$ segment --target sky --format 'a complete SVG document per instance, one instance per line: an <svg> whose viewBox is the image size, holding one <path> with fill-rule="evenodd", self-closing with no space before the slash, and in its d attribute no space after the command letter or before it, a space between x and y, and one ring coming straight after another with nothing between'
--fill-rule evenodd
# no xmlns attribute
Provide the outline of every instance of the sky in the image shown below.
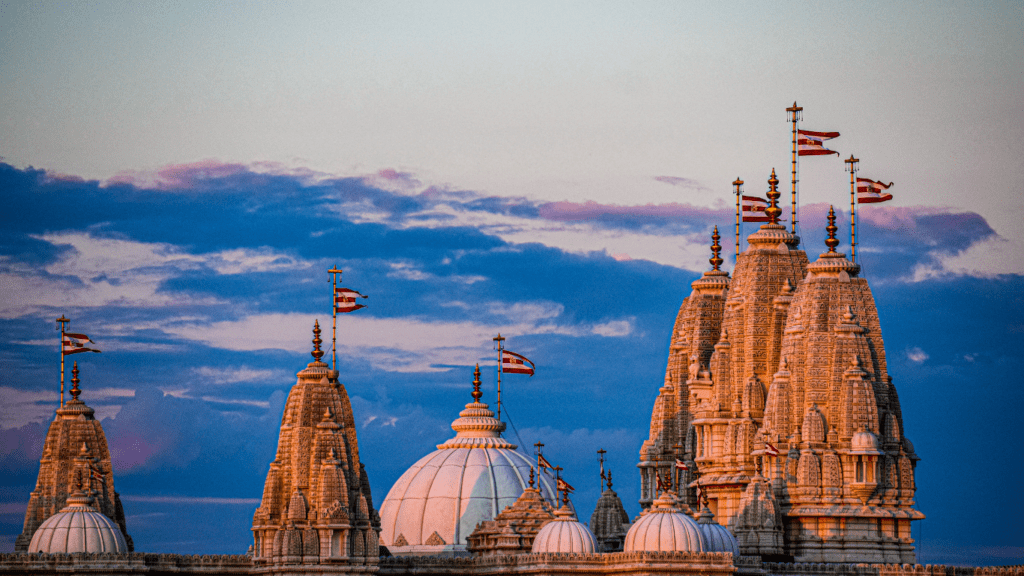
<svg viewBox="0 0 1024 576"><path fill-rule="evenodd" d="M1018 2L717 3L714 7L688 2L287 2L0 2L0 506L0 550L13 550L59 391L58 315L94 338L102 354L79 355L84 401L97 410L112 450L115 479L137 549L151 552L241 553L251 544L250 522L274 453L286 394L310 356L313 320L330 325L329 267L342 267L344 285L370 295L365 309L338 318L338 369L352 399L361 451L377 508L400 473L453 434L449 426L470 397L473 364L484 369L485 402L494 402L494 335L538 365L535 377L507 376L501 388L509 438L529 448L538 440L576 489L575 506L586 518L598 496L598 449L604 449L627 513L638 514L638 453L664 373L675 312L708 262L711 227L719 225L729 270L734 252L732 180L743 178L746 193L763 194L772 168L778 171L788 211L791 128L784 109L795 101L805 108L801 128L842 133L832 143L839 156L805 157L800 162L799 233L811 258L822 251L828 205L849 221L849 177L841 158L859 157L861 176L893 183L893 201L859 209L858 256L879 308L888 361L902 403L905 431L919 453L917 503L927 518L913 527L921 563L1024 564L1019 416L1024 338L1024 168L1024 7ZM849 250L848 226L843 225L840 250Z"/></svg>

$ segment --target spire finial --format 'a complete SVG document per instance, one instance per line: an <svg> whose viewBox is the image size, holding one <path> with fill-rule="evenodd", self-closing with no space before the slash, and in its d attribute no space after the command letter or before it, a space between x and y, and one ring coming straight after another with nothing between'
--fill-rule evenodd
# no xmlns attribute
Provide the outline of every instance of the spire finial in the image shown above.
<svg viewBox="0 0 1024 576"><path fill-rule="evenodd" d="M610 491L612 488L612 474L611 470L609 470L607 476L607 486Z"/></svg>
<svg viewBox="0 0 1024 576"><path fill-rule="evenodd" d="M480 389L481 384L480 377L480 372L479 365L477 362L474 372L474 378L473 383L474 389L472 395L474 402L479 403L482 393Z"/></svg>
<svg viewBox="0 0 1024 576"><path fill-rule="evenodd" d="M835 225L836 217L833 206L830 206L830 210L828 216L828 224L825 230L829 233L825 243L829 249L829 253L835 253L835 248L839 245L839 240L834 236L838 229L839 228Z"/></svg>
<svg viewBox="0 0 1024 576"><path fill-rule="evenodd" d="M79 369L77 365L77 361L74 361L72 372L73 376L71 381L73 385L70 391L74 401L78 401L81 391L79 387L80 380L79 377Z"/></svg>
<svg viewBox="0 0 1024 576"><path fill-rule="evenodd" d="M312 341L314 345L314 350L310 353L318 363L325 353L320 348L322 341L320 337L321 333L321 330L319 326L318 320L315 320L315 324L313 329L314 337Z"/></svg>
<svg viewBox="0 0 1024 576"><path fill-rule="evenodd" d="M568 490L563 490L562 493L562 502L563 506L567 506L569 501L568 496Z"/></svg>
<svg viewBox="0 0 1024 576"><path fill-rule="evenodd" d="M721 246L719 243L720 238L717 225L715 225L712 237L713 243L711 247L713 257L708 261L713 265L713 270L718 271L724 260L720 257Z"/></svg>
<svg viewBox="0 0 1024 576"><path fill-rule="evenodd" d="M530 471L529 482L529 486L530 488L534 488L535 480L535 473L534 468L531 464Z"/></svg>
<svg viewBox="0 0 1024 576"><path fill-rule="evenodd" d="M782 212L777 203L780 197L780 193L777 188L779 182L773 167L771 175L768 181L770 187L767 196L771 204L765 210L765 215L771 219L771 224L778 224L778 220Z"/></svg>

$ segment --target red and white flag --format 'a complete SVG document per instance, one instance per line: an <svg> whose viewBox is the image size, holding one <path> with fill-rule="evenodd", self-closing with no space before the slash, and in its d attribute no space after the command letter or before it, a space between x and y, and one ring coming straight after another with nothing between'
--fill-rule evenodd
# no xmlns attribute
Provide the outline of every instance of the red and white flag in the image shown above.
<svg viewBox="0 0 1024 576"><path fill-rule="evenodd" d="M553 469L553 467L542 455L538 455L538 465L542 470L547 469Z"/></svg>
<svg viewBox="0 0 1024 576"><path fill-rule="evenodd" d="M506 350L502 350L502 365L501 369L502 373L512 373L533 375L535 370L534 364L529 360L523 356Z"/></svg>
<svg viewBox="0 0 1024 576"><path fill-rule="evenodd" d="M66 355L84 352L102 352L94 348L90 348L85 345L93 342L86 334L66 333L62 333L62 354Z"/></svg>
<svg viewBox="0 0 1024 576"><path fill-rule="evenodd" d="M893 198L892 194L885 191L894 184L893 183L885 184L884 183L864 178L857 178L857 203L878 203L887 201Z"/></svg>
<svg viewBox="0 0 1024 576"><path fill-rule="evenodd" d="M823 142L840 136L839 132L818 132L806 130L798 130L798 156L805 156L839 154L838 152L825 148Z"/></svg>
<svg viewBox="0 0 1024 576"><path fill-rule="evenodd" d="M771 443L766 442L765 447L764 454L770 456L778 456L779 452Z"/></svg>
<svg viewBox="0 0 1024 576"><path fill-rule="evenodd" d="M772 220L764 213L769 205L769 201L757 196L742 195L742 222L769 222Z"/></svg>
<svg viewBox="0 0 1024 576"><path fill-rule="evenodd" d="M565 493L572 493L575 489L570 485L563 479L559 478L557 481L557 486L559 490Z"/></svg>
<svg viewBox="0 0 1024 576"><path fill-rule="evenodd" d="M365 307L364 305L356 304L356 298L369 298L356 291L342 287L337 287L335 291L335 308L338 313L348 313Z"/></svg>
<svg viewBox="0 0 1024 576"><path fill-rule="evenodd" d="M677 458L675 462L675 466L677 469L684 470L689 470L688 466L682 461L678 459Z"/></svg>

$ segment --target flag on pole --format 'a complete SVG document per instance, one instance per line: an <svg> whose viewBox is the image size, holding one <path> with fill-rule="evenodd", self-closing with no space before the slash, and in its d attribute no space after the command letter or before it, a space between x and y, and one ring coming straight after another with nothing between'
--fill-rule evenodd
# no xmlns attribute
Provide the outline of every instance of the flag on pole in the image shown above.
<svg viewBox="0 0 1024 576"><path fill-rule="evenodd" d="M342 287L335 288L335 308L338 313L348 313L365 307L364 305L356 304L356 298L369 298L356 291Z"/></svg>
<svg viewBox="0 0 1024 576"><path fill-rule="evenodd" d="M766 442L764 451L765 455L772 456L777 456L779 453L776 447L775 447L770 443Z"/></svg>
<svg viewBox="0 0 1024 576"><path fill-rule="evenodd" d="M885 191L894 184L892 182L886 184L865 178L857 178L857 203L878 203L887 201L893 198L892 194Z"/></svg>
<svg viewBox="0 0 1024 576"><path fill-rule="evenodd" d="M838 152L825 148L823 142L840 136L839 132L818 132L806 130L798 130L798 156L805 156L839 154Z"/></svg>
<svg viewBox="0 0 1024 576"><path fill-rule="evenodd" d="M502 350L502 362L501 373L508 373L527 374L532 377L534 373L535 367L533 363L523 356L507 350Z"/></svg>
<svg viewBox="0 0 1024 576"><path fill-rule="evenodd" d="M570 485L563 479L559 478L557 481L557 485L558 489L564 493L573 493L575 489Z"/></svg>
<svg viewBox="0 0 1024 576"><path fill-rule="evenodd" d="M682 461L678 459L676 459L675 463L675 467L680 470L689 470L688 466Z"/></svg>
<svg viewBox="0 0 1024 576"><path fill-rule="evenodd" d="M768 201L758 196L754 196L742 195L742 222L770 222L771 220L764 212L769 205Z"/></svg>
<svg viewBox="0 0 1024 576"><path fill-rule="evenodd" d="M551 469L555 468L541 455L538 455L538 465L542 470L547 469Z"/></svg>
<svg viewBox="0 0 1024 576"><path fill-rule="evenodd" d="M66 355L84 352L101 352L100 350L87 347L85 343L94 343L86 334L65 333L62 334L62 354Z"/></svg>

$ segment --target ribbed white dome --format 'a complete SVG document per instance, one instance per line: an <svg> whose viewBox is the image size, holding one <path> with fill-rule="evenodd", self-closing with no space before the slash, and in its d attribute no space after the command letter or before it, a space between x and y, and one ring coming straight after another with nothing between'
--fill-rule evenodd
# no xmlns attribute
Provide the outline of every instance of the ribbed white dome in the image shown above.
<svg viewBox="0 0 1024 576"><path fill-rule="evenodd" d="M380 542L392 552L421 554L465 549L467 538L481 521L492 520L502 510L516 501L528 485L532 461L515 451L517 447L499 436L506 426L494 417L487 404L480 403L478 389L474 394L474 401L466 406L452 426L457 436L437 446L437 450L423 457L402 475L389 492L380 509L381 523ZM554 488L543 475L538 483L542 496L554 502Z"/></svg>
<svg viewBox="0 0 1024 576"><path fill-rule="evenodd" d="M707 544L696 523L676 508L673 498L666 492L653 502L650 510L634 523L626 535L624 545L624 552L645 551L686 552L701 552L709 550Z"/></svg>
<svg viewBox="0 0 1024 576"><path fill-rule="evenodd" d="M573 519L573 513L566 505L555 512L556 518L543 526L534 539L531 552L536 553L594 553L596 549L596 541L594 536L587 526Z"/></svg>
<svg viewBox="0 0 1024 576"><path fill-rule="evenodd" d="M68 505L59 512L45 520L34 533L28 549L29 553L73 553L80 552L95 553L102 552L127 553L128 549L125 539L120 529L113 521L90 505L93 499L80 493L68 497Z"/></svg>
<svg viewBox="0 0 1024 576"><path fill-rule="evenodd" d="M702 510L697 522L698 528L703 536L708 547L706 551L713 552L730 552L735 556L739 555L738 543L736 539L728 529L714 521L714 514L705 506Z"/></svg>
<svg viewBox="0 0 1024 576"><path fill-rule="evenodd" d="M860 431L856 432L851 439L851 454L859 454L876 455L882 453L878 447L877 437L865 427Z"/></svg>

